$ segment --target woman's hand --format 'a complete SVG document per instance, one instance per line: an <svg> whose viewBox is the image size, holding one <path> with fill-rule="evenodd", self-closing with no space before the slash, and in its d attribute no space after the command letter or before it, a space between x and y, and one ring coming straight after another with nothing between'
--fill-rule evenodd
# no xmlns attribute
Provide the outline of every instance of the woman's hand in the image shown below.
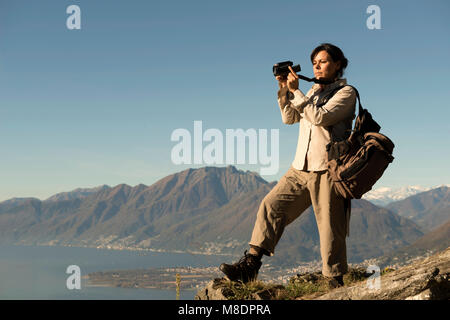
<svg viewBox="0 0 450 320"><path fill-rule="evenodd" d="M299 85L298 79L299 79L297 75L291 67L289 66L291 73L289 73L287 79L281 76L276 76L276 80L278 80L279 87L280 89L287 86L289 90L289 91L293 92L298 89L298 85Z"/></svg>
<svg viewBox="0 0 450 320"><path fill-rule="evenodd" d="M298 78L299 80L299 78L292 68L289 66L291 73L288 74L287 80L287 84L289 91L293 92L298 89L299 83Z"/></svg>
<svg viewBox="0 0 450 320"><path fill-rule="evenodd" d="M278 84L280 89L286 86L287 84L287 79L282 77L283 76L276 76L276 80L278 80Z"/></svg>

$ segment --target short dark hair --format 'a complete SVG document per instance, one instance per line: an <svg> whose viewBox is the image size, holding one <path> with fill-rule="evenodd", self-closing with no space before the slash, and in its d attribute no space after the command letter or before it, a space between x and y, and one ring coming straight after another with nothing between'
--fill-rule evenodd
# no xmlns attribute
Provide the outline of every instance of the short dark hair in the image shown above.
<svg viewBox="0 0 450 320"><path fill-rule="evenodd" d="M341 63L341 68L338 70L337 75L338 78L342 77L344 73L344 71L348 64L348 60L347 59L344 55L341 49L334 45L329 43L322 43L312 51L310 58L312 63L317 54L321 51L325 50L331 57L334 62L336 62L340 61Z"/></svg>

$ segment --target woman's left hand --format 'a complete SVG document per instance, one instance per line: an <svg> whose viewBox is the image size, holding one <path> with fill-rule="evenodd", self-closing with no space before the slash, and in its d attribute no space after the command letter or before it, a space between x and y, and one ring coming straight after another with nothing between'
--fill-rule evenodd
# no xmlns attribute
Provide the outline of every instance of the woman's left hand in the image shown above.
<svg viewBox="0 0 450 320"><path fill-rule="evenodd" d="M288 74L287 83L287 84L289 91L293 92L298 89L299 84L298 79L299 79L297 75L291 67L289 66L291 73Z"/></svg>

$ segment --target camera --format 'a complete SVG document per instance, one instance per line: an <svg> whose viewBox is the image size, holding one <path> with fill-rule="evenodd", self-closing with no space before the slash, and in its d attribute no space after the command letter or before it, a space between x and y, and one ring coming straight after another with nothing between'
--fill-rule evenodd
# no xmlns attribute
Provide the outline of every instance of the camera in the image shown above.
<svg viewBox="0 0 450 320"><path fill-rule="evenodd" d="M286 79L288 74L291 72L289 68L287 67L291 66L291 67L296 73L301 71L301 68L299 64L298 64L294 66L292 61L283 61L285 62L280 62L275 64L273 67L273 72L274 76L280 76L284 79Z"/></svg>

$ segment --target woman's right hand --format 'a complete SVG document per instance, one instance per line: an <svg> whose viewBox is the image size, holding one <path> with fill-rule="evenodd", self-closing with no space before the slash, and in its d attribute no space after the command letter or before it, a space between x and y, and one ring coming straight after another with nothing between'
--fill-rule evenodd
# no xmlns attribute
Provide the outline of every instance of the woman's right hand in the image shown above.
<svg viewBox="0 0 450 320"><path fill-rule="evenodd" d="M276 76L276 80L278 80L278 84L280 89L286 86L287 86L287 79L282 77L283 76Z"/></svg>

